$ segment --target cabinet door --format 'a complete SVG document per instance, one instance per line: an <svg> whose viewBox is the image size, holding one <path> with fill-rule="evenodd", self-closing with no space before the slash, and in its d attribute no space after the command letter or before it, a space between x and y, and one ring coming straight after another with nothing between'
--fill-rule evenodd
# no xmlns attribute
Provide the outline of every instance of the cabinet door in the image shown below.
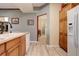
<svg viewBox="0 0 79 59"><path fill-rule="evenodd" d="M27 36L23 36L19 38L21 39L20 49L20 55L23 56L26 54L26 41L25 37Z"/></svg>
<svg viewBox="0 0 79 59"><path fill-rule="evenodd" d="M5 44L0 44L0 55L5 52Z"/></svg>
<svg viewBox="0 0 79 59"><path fill-rule="evenodd" d="M60 32L65 33L67 33L67 21L65 19L61 21L60 24Z"/></svg>
<svg viewBox="0 0 79 59"><path fill-rule="evenodd" d="M63 48L67 53L67 35L66 37L63 33L62 35L61 33L59 43L61 48Z"/></svg>
<svg viewBox="0 0 79 59"><path fill-rule="evenodd" d="M18 47L12 50L13 51L8 52L8 56L18 56L19 54L18 55L19 51L18 53Z"/></svg>
<svg viewBox="0 0 79 59"><path fill-rule="evenodd" d="M67 50L67 20L66 19L62 19L64 20L60 21L60 37L59 41L60 47L64 49L66 52Z"/></svg>
<svg viewBox="0 0 79 59"><path fill-rule="evenodd" d="M62 49L64 45L63 44L63 38L64 40L63 34L60 34L60 37L59 44Z"/></svg>
<svg viewBox="0 0 79 59"><path fill-rule="evenodd" d="M63 19L67 16L65 11L63 9L61 13L60 11L59 17L61 21Z"/></svg>
<svg viewBox="0 0 79 59"><path fill-rule="evenodd" d="M63 33L64 31L64 22L62 21L60 21L60 32Z"/></svg>
<svg viewBox="0 0 79 59"><path fill-rule="evenodd" d="M26 53L26 40L24 35L22 38L21 36L22 42L22 46L21 44L22 48L22 55L25 55Z"/></svg>
<svg viewBox="0 0 79 59"><path fill-rule="evenodd" d="M1 54L1 56L6 56L6 51L5 53Z"/></svg>
<svg viewBox="0 0 79 59"><path fill-rule="evenodd" d="M19 43L19 38L16 38L6 43L6 50L12 49L11 48Z"/></svg>
<svg viewBox="0 0 79 59"><path fill-rule="evenodd" d="M64 35L64 43L63 41L64 45L64 49L67 53L67 37L68 36Z"/></svg>
<svg viewBox="0 0 79 59"><path fill-rule="evenodd" d="M63 35L67 34L67 21L68 20L64 19L63 24L63 33L66 33Z"/></svg>

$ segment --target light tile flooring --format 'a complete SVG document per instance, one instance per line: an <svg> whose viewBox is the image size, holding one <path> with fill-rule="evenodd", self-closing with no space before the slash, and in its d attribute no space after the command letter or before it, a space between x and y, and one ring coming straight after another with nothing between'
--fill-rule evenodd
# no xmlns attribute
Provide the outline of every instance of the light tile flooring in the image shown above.
<svg viewBox="0 0 79 59"><path fill-rule="evenodd" d="M43 45L46 45L47 44L47 40L45 35L42 35L38 38L38 42Z"/></svg>
<svg viewBox="0 0 79 59"><path fill-rule="evenodd" d="M38 43L31 43L30 46L29 50L26 55L27 56L66 56L67 54L65 51L58 47L47 47L47 46L44 41L44 43L41 41L36 42ZM44 37L43 38L44 40ZM42 39L42 38L41 37L41 39Z"/></svg>

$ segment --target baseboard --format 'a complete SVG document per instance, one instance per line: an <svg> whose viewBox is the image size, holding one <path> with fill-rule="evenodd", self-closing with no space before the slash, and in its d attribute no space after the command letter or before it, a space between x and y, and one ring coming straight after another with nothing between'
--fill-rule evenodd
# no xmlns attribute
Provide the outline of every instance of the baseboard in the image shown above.
<svg viewBox="0 0 79 59"><path fill-rule="evenodd" d="M47 45L47 47L59 47L59 45Z"/></svg>
<svg viewBox="0 0 79 59"><path fill-rule="evenodd" d="M30 41L30 43L37 43L37 41Z"/></svg>

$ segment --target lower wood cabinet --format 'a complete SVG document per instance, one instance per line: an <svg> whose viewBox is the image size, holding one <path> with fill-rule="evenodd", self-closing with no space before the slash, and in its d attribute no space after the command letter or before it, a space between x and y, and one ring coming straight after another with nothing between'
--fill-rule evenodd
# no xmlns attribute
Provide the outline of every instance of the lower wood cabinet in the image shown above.
<svg viewBox="0 0 79 59"><path fill-rule="evenodd" d="M5 44L0 44L0 55L4 55L3 54L5 51Z"/></svg>
<svg viewBox="0 0 79 59"><path fill-rule="evenodd" d="M2 53L0 56L6 56L6 53Z"/></svg>
<svg viewBox="0 0 79 59"><path fill-rule="evenodd" d="M19 48L20 52L19 54L22 56L26 54L26 39L25 38L27 37L23 36L19 39L21 39L21 43L20 41L21 45L19 46L20 50ZM23 41L23 39L24 39L24 40Z"/></svg>
<svg viewBox="0 0 79 59"><path fill-rule="evenodd" d="M11 51L7 53L9 57L10 56L18 56L19 54L18 48L19 49L17 46L16 48L15 48Z"/></svg>
<svg viewBox="0 0 79 59"><path fill-rule="evenodd" d="M19 37L15 39L9 41L2 44L0 44L0 56L24 56L26 53L26 36L25 35L20 37Z"/></svg>

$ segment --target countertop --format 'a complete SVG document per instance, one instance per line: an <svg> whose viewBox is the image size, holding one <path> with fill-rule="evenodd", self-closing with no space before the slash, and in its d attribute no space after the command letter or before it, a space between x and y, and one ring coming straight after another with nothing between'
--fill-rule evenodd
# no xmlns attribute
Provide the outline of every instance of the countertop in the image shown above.
<svg viewBox="0 0 79 59"><path fill-rule="evenodd" d="M0 44L2 44L9 41L19 37L25 35L30 34L27 32L25 33L10 33L0 34Z"/></svg>

